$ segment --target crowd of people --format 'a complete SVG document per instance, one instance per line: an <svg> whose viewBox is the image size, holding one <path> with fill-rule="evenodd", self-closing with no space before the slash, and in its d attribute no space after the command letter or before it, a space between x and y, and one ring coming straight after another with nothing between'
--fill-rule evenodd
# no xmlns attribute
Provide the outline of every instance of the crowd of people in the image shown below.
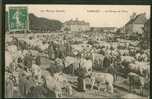
<svg viewBox="0 0 152 99"><path fill-rule="evenodd" d="M72 86L71 81L68 80L65 75L78 76L77 82L77 86L80 91L86 91L86 79L90 79L91 83L91 90L95 84L95 83L99 82L98 86L101 87L103 82L105 83L107 87L106 89L108 92L108 85L110 88L110 92L112 93L114 92L113 83L118 80L119 77L129 78L130 84L130 88L132 88L132 85L138 85L133 83L139 83L140 88L144 88L146 84L149 84L150 76L150 53L149 49L142 49L137 46L133 46L128 42L123 44L118 41L114 42L110 42L109 38L115 38L111 34L107 40L101 39L94 39L86 33L78 35L71 33L71 34L66 33L54 34L49 35L45 34L37 35L36 34L28 36L21 38L7 35L6 43L5 48L5 97L61 97L64 95L63 92L64 88L66 91L66 95L72 95Z"/></svg>

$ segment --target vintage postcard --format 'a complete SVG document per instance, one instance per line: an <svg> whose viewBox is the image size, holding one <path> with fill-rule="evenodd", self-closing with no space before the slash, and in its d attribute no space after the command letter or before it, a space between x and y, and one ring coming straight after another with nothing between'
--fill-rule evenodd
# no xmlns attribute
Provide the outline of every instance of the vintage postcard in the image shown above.
<svg viewBox="0 0 152 99"><path fill-rule="evenodd" d="M148 99L150 95L150 22L150 5L81 5L51 4L46 5L28 4L24 5L6 4L5 9L5 93L5 98L94 98L117 98L115 99L129 98Z"/></svg>

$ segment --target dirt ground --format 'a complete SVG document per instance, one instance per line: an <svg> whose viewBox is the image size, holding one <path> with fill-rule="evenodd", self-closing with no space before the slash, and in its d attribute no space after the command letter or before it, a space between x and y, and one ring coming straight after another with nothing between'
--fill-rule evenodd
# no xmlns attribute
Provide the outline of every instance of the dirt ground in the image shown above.
<svg viewBox="0 0 152 99"><path fill-rule="evenodd" d="M121 77L119 77L119 81L115 82L114 85L114 93L112 94L108 92L104 92L104 90L101 89L100 91L97 91L97 89L95 86L93 90L90 90L89 82L90 84L89 80L86 80L87 87L85 88L87 88L85 92L82 92L78 91L77 86L77 85L76 81L77 77L74 77L67 75L67 78L71 81L73 82L71 84L73 88L72 92L74 93L72 95L67 97L68 96L63 96L63 98L120 98L124 96L129 95L135 96L139 98L140 97L142 99L147 99L147 98L149 94L148 95L148 90L144 90L144 96L137 95L139 94L139 90L136 90L136 92L132 93L129 92L128 89L122 88L124 84L126 85L125 82L126 84L126 80ZM105 88L104 84L103 86L103 89ZM126 87L129 88L129 86Z"/></svg>

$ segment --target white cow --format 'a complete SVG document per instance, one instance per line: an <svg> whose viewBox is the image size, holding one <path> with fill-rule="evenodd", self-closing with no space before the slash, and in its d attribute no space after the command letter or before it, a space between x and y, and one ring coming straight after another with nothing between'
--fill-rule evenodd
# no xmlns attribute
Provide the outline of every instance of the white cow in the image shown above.
<svg viewBox="0 0 152 99"><path fill-rule="evenodd" d="M128 67L131 72L134 72L147 77L148 76L150 75L150 65L145 62L140 62L136 61L135 63L128 64L130 65Z"/></svg>
<svg viewBox="0 0 152 99"><path fill-rule="evenodd" d="M67 56L64 61L65 67L67 67L72 64L74 64L77 60L77 59L73 57Z"/></svg>
<svg viewBox="0 0 152 99"><path fill-rule="evenodd" d="M130 56L121 56L121 62L126 62L131 63L135 62L135 58Z"/></svg>
<svg viewBox="0 0 152 99"><path fill-rule="evenodd" d="M83 58L81 58L80 61L80 65L81 67L86 69L88 74L90 74L92 71L92 64L93 64L91 60L87 60Z"/></svg>
<svg viewBox="0 0 152 99"><path fill-rule="evenodd" d="M58 81L57 81L55 77L51 76L49 72L44 70L43 69L42 74L45 80L46 84L46 86L49 90L50 91L55 93L55 98L59 98L62 97L62 84Z"/></svg>
<svg viewBox="0 0 152 99"><path fill-rule="evenodd" d="M99 82L98 90L100 90L102 84L108 84L106 88L107 92L108 90L108 86L110 88L110 92L113 93L114 88L113 87L113 83L114 79L112 75L108 73L102 73L92 72L91 75L91 79L92 83L91 88L92 90L94 85L96 82Z"/></svg>

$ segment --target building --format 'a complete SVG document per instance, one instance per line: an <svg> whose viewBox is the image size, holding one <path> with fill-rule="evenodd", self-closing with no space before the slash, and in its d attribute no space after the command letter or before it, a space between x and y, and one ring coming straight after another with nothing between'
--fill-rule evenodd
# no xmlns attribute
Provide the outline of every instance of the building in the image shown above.
<svg viewBox="0 0 152 99"><path fill-rule="evenodd" d="M105 32L116 32L117 30L117 28L115 27L102 27L104 33Z"/></svg>
<svg viewBox="0 0 152 99"><path fill-rule="evenodd" d="M93 32L103 32L103 29L100 27L91 27L90 31L91 30Z"/></svg>
<svg viewBox="0 0 152 99"><path fill-rule="evenodd" d="M144 46L145 44L147 49L148 48L150 47L150 20L149 18L145 24L144 25L144 29L143 27L144 32L143 37L143 41L145 41Z"/></svg>
<svg viewBox="0 0 152 99"><path fill-rule="evenodd" d="M144 37L148 40L150 40L150 19L148 19L144 25L144 29L143 27L144 33Z"/></svg>
<svg viewBox="0 0 152 99"><path fill-rule="evenodd" d="M145 24L147 20L146 17L146 13L142 13L138 15L135 14L137 13L133 13L132 17L131 15L130 18L129 22L126 23L124 27L125 29L125 33L135 33L142 34L143 33L143 29L144 25Z"/></svg>
<svg viewBox="0 0 152 99"><path fill-rule="evenodd" d="M116 32L117 30L117 28L115 27L92 27L92 29L91 27L92 31L97 32L106 32L104 33L111 32Z"/></svg>
<svg viewBox="0 0 152 99"><path fill-rule="evenodd" d="M121 33L125 33L125 26L122 27L117 30L117 32Z"/></svg>
<svg viewBox="0 0 152 99"><path fill-rule="evenodd" d="M64 31L78 32L80 32L89 31L90 29L90 24L89 23L82 20L83 21L81 21L76 18L77 19L73 20L72 19L68 21L65 22L62 29Z"/></svg>

